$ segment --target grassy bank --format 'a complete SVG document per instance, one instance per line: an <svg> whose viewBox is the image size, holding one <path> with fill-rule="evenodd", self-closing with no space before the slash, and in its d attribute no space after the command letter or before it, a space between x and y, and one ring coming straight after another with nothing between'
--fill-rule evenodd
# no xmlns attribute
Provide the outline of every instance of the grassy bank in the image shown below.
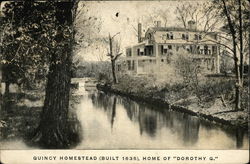
<svg viewBox="0 0 250 164"><path fill-rule="evenodd" d="M22 93L10 93L7 95L1 95L0 122L0 141L4 142L5 141L10 141L19 139L24 140L28 139L27 142L28 144L33 131L38 127L40 120L40 115L42 111L45 95L44 90L27 90ZM72 123L72 129L79 126L79 122L76 116L74 105L79 102L79 96L71 96L70 105L69 116L69 120L70 126Z"/></svg>
<svg viewBox="0 0 250 164"><path fill-rule="evenodd" d="M32 131L38 126L40 118L40 113L42 110L42 108L44 96L40 94L34 92L31 92L27 93L11 93L7 96L2 96L2 100L0 114L0 118L1 122L0 127L1 131L0 140L8 140L20 138L25 138L28 133Z"/></svg>
<svg viewBox="0 0 250 164"><path fill-rule="evenodd" d="M156 79L152 77L141 77L123 76L119 78L119 84L110 84L103 82L97 87L101 90L109 91L136 99L142 100L147 102L166 105L171 107L177 110L218 122L220 123L247 128L248 120L247 102L248 102L247 88L248 87L244 88L243 97L242 101L243 111L234 111L234 82L232 78L204 78L197 84L191 85L183 82L179 83L172 83L160 82Z"/></svg>

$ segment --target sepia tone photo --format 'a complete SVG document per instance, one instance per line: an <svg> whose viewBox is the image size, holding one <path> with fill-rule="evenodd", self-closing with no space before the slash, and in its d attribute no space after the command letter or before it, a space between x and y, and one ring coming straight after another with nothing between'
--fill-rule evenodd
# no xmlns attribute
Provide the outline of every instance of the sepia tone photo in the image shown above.
<svg viewBox="0 0 250 164"><path fill-rule="evenodd" d="M1 81L0 108L0 150L39 150L43 149L98 150L249 150L248 118L249 110L249 60L250 2L246 0L203 0L181 1L174 0L156 1L79 1L75 0L61 1L0 1L0 77Z"/></svg>

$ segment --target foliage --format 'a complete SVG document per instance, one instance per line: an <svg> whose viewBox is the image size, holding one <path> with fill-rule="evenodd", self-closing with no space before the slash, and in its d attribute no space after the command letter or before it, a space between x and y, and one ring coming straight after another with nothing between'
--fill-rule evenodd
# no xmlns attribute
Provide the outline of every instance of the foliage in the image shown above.
<svg viewBox="0 0 250 164"><path fill-rule="evenodd" d="M242 100L241 102L244 78L243 73L244 75L244 65L246 61L246 56L244 56L249 54L249 32L250 24L249 13L250 5L249 1L245 0L230 0L226 1L224 0L220 0L218 1L212 1L214 6L214 10L218 13L219 13L220 18L224 20L225 26L222 28L227 35L228 33L228 37L231 42L231 46L232 48L230 49L233 55L234 61L235 82L235 110L241 110Z"/></svg>
<svg viewBox="0 0 250 164"><path fill-rule="evenodd" d="M59 44L56 44L57 32L55 27L59 23L54 21L54 9L50 2L45 2L47 3L23 1L25 2L16 2L6 3L3 9L4 17L3 16L1 27L3 30L1 35L3 36L0 44L1 50L1 64L3 64L3 77L6 82L14 83L17 82L27 83L34 82L35 78L40 78L44 79L44 74L48 71L41 71L48 69L48 62L50 57L51 51ZM64 31L64 35L67 35L68 30Z"/></svg>
<svg viewBox="0 0 250 164"><path fill-rule="evenodd" d="M112 80L111 73L110 62L106 61L107 62L89 62L85 61L85 62L80 63L76 70L74 74L74 77L79 78L88 77L92 77L96 78L100 81L104 81L102 80L108 81Z"/></svg>

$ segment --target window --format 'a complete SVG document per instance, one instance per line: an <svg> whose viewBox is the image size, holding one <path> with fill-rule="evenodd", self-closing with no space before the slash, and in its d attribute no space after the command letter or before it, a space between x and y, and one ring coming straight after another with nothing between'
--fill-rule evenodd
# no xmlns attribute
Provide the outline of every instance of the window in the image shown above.
<svg viewBox="0 0 250 164"><path fill-rule="evenodd" d="M150 61L149 59L150 63L152 62L151 58Z"/></svg>
<svg viewBox="0 0 250 164"><path fill-rule="evenodd" d="M189 40L189 36L190 35L186 34L186 38L184 39Z"/></svg>
<svg viewBox="0 0 250 164"><path fill-rule="evenodd" d="M143 56L144 54L144 48L138 48L137 51L137 55L139 56Z"/></svg>
<svg viewBox="0 0 250 164"><path fill-rule="evenodd" d="M185 40L185 34L182 34L182 39Z"/></svg>
<svg viewBox="0 0 250 164"><path fill-rule="evenodd" d="M169 33L167 33L167 39L173 39L173 33L171 32Z"/></svg>
<svg viewBox="0 0 250 164"><path fill-rule="evenodd" d="M163 50L163 45L160 45L161 54L163 54L164 48Z"/></svg>
<svg viewBox="0 0 250 164"><path fill-rule="evenodd" d="M208 46L206 44L204 47L204 54L207 55L208 53Z"/></svg>
<svg viewBox="0 0 250 164"><path fill-rule="evenodd" d="M127 57L132 56L132 52L131 48L127 48L129 49L126 49L126 55L129 56Z"/></svg>
<svg viewBox="0 0 250 164"><path fill-rule="evenodd" d="M199 54L200 54L200 46L197 46L196 52Z"/></svg>
<svg viewBox="0 0 250 164"><path fill-rule="evenodd" d="M164 59L161 59L161 62L164 62Z"/></svg>
<svg viewBox="0 0 250 164"><path fill-rule="evenodd" d="M160 45L160 49L161 55L163 55L167 53L168 52L168 48L167 45Z"/></svg>
<svg viewBox="0 0 250 164"><path fill-rule="evenodd" d="M131 70L134 70L135 66L135 61L133 59L132 63L132 67Z"/></svg>
<svg viewBox="0 0 250 164"><path fill-rule="evenodd" d="M170 36L168 32L167 35L167 39L170 39Z"/></svg>
<svg viewBox="0 0 250 164"><path fill-rule="evenodd" d="M197 34L193 35L196 37L193 39L198 40L198 35Z"/></svg>
<svg viewBox="0 0 250 164"><path fill-rule="evenodd" d="M172 45L168 45L168 49L172 49Z"/></svg>
<svg viewBox="0 0 250 164"><path fill-rule="evenodd" d="M203 49L201 49L200 52L200 54L203 54Z"/></svg>
<svg viewBox="0 0 250 164"><path fill-rule="evenodd" d="M217 47L216 46L212 46L212 52L213 54L217 54Z"/></svg>
<svg viewBox="0 0 250 164"><path fill-rule="evenodd" d="M190 45L190 52L193 53L193 47L194 46Z"/></svg>
<svg viewBox="0 0 250 164"><path fill-rule="evenodd" d="M170 35L170 39L173 39L173 33L171 31Z"/></svg>
<svg viewBox="0 0 250 164"><path fill-rule="evenodd" d="M129 59L127 62L128 66L128 70L131 70L131 61Z"/></svg>
<svg viewBox="0 0 250 164"><path fill-rule="evenodd" d="M202 35L198 34L195 34L195 38L193 39L198 40L202 40Z"/></svg>

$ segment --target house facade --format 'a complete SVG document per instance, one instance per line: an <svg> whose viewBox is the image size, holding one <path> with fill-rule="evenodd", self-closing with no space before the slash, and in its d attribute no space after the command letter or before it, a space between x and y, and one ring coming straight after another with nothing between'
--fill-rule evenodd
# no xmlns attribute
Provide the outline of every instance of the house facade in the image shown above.
<svg viewBox="0 0 250 164"><path fill-rule="evenodd" d="M165 69L162 69L167 65L171 63L171 58L173 55L186 54L191 57L194 62L198 63L203 70L208 73L219 73L220 68L219 59L219 46L217 43L217 33L212 32L206 33L201 31L195 30L195 23L191 21L187 24L189 25L187 29L183 28L171 27L161 27L160 22L157 22L157 26L148 29L145 34L145 38L141 36L141 24L138 24L138 43L132 46L126 48L126 57L117 66L118 71L124 70L126 74L142 75L140 74L160 73L158 72L164 73Z"/></svg>

